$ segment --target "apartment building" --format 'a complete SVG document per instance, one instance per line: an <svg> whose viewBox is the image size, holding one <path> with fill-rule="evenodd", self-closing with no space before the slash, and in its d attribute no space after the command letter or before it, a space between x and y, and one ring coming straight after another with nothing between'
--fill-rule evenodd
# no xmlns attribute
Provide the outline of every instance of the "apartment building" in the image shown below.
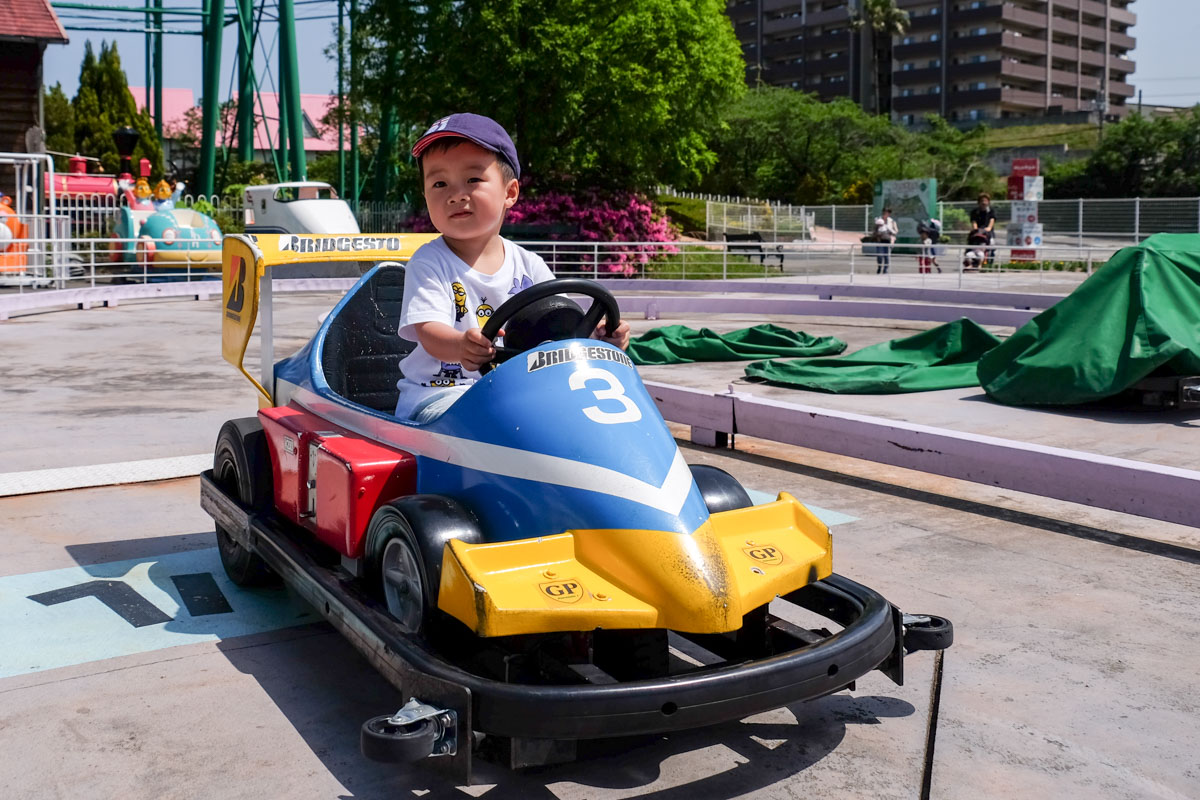
<svg viewBox="0 0 1200 800"><path fill-rule="evenodd" d="M954 121L1032 118L1075 112L1099 112L1111 117L1124 116L1135 90L1128 80L1135 67L1130 57L1136 41L1128 32L1136 22L1131 0L896 0L910 16L910 31L893 42L892 111L896 119L911 125L932 112ZM727 10L742 45L747 64L747 80L811 91L824 99L845 96L870 107L874 90L869 37L850 26L856 0L730 0Z"/></svg>

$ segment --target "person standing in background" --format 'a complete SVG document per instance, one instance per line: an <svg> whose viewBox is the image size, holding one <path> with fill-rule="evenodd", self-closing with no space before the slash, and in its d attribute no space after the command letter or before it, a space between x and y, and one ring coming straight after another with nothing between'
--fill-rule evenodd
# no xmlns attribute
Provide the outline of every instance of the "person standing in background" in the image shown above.
<svg viewBox="0 0 1200 800"><path fill-rule="evenodd" d="M874 222L874 233L877 244L876 252L877 256L877 274L888 273L890 264L890 256L892 247L898 234L898 227L895 220L891 215L893 210L889 207L884 207L881 216L876 218Z"/></svg>

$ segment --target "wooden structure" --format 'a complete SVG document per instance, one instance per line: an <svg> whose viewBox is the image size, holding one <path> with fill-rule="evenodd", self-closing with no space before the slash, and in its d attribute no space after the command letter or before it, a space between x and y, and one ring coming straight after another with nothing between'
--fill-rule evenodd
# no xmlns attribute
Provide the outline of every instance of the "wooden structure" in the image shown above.
<svg viewBox="0 0 1200 800"><path fill-rule="evenodd" d="M41 102L42 78L42 58L47 44L65 44L69 39L48 0L0 0L0 152L27 152L26 133L30 128L42 125ZM0 166L0 191L12 192L14 175L11 168Z"/></svg>

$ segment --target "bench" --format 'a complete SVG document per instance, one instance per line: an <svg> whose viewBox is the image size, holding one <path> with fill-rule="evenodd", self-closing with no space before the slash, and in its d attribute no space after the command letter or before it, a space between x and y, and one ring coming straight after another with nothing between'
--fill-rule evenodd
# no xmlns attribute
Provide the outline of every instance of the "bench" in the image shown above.
<svg viewBox="0 0 1200 800"><path fill-rule="evenodd" d="M755 254L760 258L760 263L765 264L765 259L768 255L779 258L779 269L783 272L784 255L782 248L776 247L776 252L770 253L763 246L764 241L761 234L756 231L751 233L739 234L732 234L727 232L723 234L724 240L727 244L730 252L749 254L752 258Z"/></svg>

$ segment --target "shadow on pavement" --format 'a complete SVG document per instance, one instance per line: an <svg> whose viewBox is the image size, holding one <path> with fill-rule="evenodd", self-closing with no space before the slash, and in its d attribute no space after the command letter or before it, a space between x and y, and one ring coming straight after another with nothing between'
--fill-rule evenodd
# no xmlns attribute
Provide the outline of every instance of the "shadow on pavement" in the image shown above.
<svg viewBox="0 0 1200 800"><path fill-rule="evenodd" d="M475 758L475 787L467 794L492 798L556 798L558 783L564 796L589 796L586 789L625 790L647 787L664 777L664 762L675 756L713 749L703 774L679 784L675 773L665 776L673 785L637 796L676 800L742 795L782 781L822 760L844 740L847 726L879 724L881 719L911 716L916 709L906 701L882 696L854 697L845 692L759 715L748 720L666 735L581 743L579 759L574 763L515 771ZM255 679L333 776L348 790L344 800L406 796L461 798L465 795L455 779L439 770L436 759L409 765L371 763L358 752L359 728L365 719L398 709L402 696L370 667L349 644L325 623L291 629L287 640L272 639L269 647L247 645L242 639L225 640L217 646L237 669Z"/></svg>

